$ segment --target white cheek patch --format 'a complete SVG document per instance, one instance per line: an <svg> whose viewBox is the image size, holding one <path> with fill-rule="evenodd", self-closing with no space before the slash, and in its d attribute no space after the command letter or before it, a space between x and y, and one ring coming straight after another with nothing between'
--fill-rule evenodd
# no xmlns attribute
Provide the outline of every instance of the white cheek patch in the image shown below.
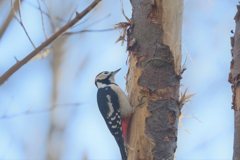
<svg viewBox="0 0 240 160"><path fill-rule="evenodd" d="M111 117L114 111L113 104L112 106L111 100L111 96L109 95L106 96L108 100L108 103L109 111L107 115L109 116L107 117Z"/></svg>
<svg viewBox="0 0 240 160"><path fill-rule="evenodd" d="M107 86L107 85L100 82L97 82L97 87L99 88L103 88Z"/></svg>

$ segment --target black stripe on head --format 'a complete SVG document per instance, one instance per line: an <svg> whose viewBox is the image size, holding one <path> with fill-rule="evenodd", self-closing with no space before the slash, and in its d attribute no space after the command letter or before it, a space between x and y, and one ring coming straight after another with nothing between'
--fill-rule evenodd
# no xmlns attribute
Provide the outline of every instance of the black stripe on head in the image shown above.
<svg viewBox="0 0 240 160"><path fill-rule="evenodd" d="M113 73L108 71L104 71L100 73L96 76L95 80L95 84L98 88L97 83L98 82L99 82L103 84L109 85L110 84L116 84L111 82L110 81L110 77L113 76ZM107 75L105 74L109 74L106 78L102 79L98 79L99 76L102 75Z"/></svg>
<svg viewBox="0 0 240 160"><path fill-rule="evenodd" d="M106 77L106 78L101 80L97 79L96 82L96 86L97 84L97 82L101 82L101 83L109 85L107 84L111 84L111 83L109 79L112 75L111 73L110 75Z"/></svg>

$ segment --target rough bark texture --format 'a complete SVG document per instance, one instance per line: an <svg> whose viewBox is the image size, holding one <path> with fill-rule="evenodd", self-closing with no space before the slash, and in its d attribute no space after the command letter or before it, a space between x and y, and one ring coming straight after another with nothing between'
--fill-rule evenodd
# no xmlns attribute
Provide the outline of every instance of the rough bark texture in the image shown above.
<svg viewBox="0 0 240 160"><path fill-rule="evenodd" d="M234 134L234 148L233 159L235 160L239 160L240 158L240 82L239 84L240 80L240 23L239 19L240 11L240 7L238 4L237 8L238 10L234 18L236 22L236 25L234 37L231 37L231 42L232 48L231 53L233 58L232 59L230 67L231 70L229 76L229 81L232 85L232 90L233 94L232 99L233 97L232 104L232 109L234 109Z"/></svg>
<svg viewBox="0 0 240 160"><path fill-rule="evenodd" d="M129 144L128 155L129 160L144 159L174 159L174 155L177 147L177 142L178 120L180 112L179 105L179 89L181 74L181 40L182 26L183 0L131 0L133 11L132 19L133 25L128 31L129 69L127 76L127 91L128 91L132 106L138 104L137 98L146 95L148 100L142 108L137 108L132 118L128 143ZM130 46L129 44L134 38L135 44Z"/></svg>

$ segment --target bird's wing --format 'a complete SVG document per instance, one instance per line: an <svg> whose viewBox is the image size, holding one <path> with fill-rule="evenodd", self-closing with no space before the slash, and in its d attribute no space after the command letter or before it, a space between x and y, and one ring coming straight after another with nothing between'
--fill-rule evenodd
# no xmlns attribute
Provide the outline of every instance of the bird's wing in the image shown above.
<svg viewBox="0 0 240 160"><path fill-rule="evenodd" d="M99 109L104 118L107 125L112 134L117 142L121 152L122 156L122 158L126 157L126 152L125 150L123 137L122 130L122 126L120 109L118 97L116 93L110 88L112 87L104 87L106 88L102 88L98 89L97 97Z"/></svg>

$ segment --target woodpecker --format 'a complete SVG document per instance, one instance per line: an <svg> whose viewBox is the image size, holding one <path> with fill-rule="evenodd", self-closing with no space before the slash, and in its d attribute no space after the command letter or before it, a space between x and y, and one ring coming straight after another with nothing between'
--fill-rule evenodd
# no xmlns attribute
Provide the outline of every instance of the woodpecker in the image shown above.
<svg viewBox="0 0 240 160"><path fill-rule="evenodd" d="M126 120L128 121L130 117L134 110L135 109L131 106L127 97L123 90L115 83L114 77L115 75L120 69L117 70L112 72L106 71L100 73L96 76L95 81L95 85L96 85L98 89L97 96L97 101L99 109L111 133L114 137L119 147L121 154L123 160L127 160L127 156L126 149L124 145L124 143L123 132L126 136L127 127L124 127L124 121Z"/></svg>

